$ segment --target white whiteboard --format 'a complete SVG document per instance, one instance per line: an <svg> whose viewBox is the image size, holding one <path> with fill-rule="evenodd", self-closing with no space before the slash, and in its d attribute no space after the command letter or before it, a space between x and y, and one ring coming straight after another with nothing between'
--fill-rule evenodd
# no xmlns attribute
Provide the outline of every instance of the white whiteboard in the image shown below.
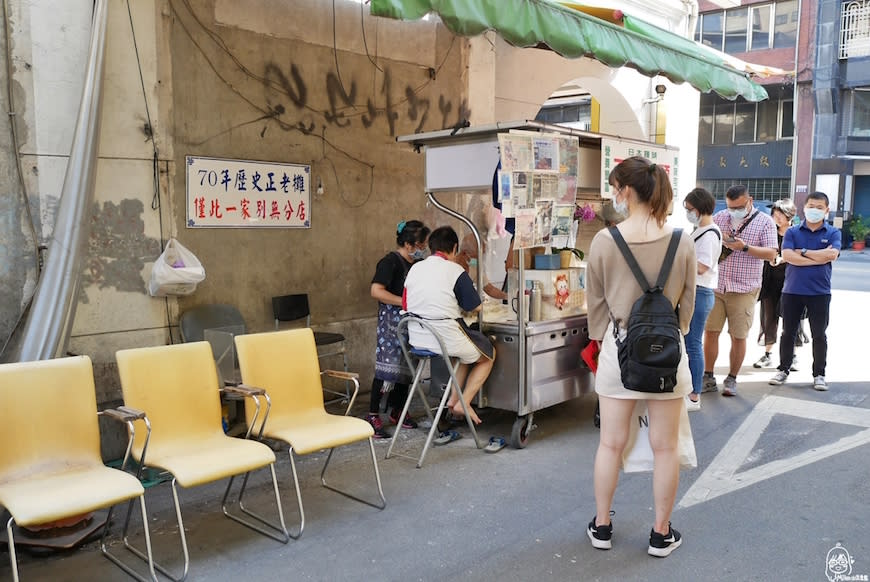
<svg viewBox="0 0 870 582"><path fill-rule="evenodd" d="M480 141L472 141L441 145L427 145L425 149L425 191L430 192L445 190L491 188L494 173L499 160L498 137L494 135Z"/></svg>

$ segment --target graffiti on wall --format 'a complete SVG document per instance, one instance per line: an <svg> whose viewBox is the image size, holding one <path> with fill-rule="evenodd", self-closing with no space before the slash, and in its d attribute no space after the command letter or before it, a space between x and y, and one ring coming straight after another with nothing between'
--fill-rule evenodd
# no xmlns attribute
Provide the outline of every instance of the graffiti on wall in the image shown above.
<svg viewBox="0 0 870 582"><path fill-rule="evenodd" d="M407 84L400 93L395 91L392 73L389 68L383 68L383 80L375 94L364 98L359 93L356 79L345 84L336 72L329 71L323 80L328 102L327 108L321 111L309 102L309 91L300 68L291 62L288 71L272 61L265 65L264 78L267 87L275 89L267 98L268 107L275 117L291 127L312 134L316 126L313 115L321 113L326 124L339 128L349 128L358 122L365 129L371 129L381 118L386 124L390 136L396 136L398 122L405 120L416 124L413 133L421 132L431 117L437 115L442 129L456 127L469 118L471 114L465 99L456 104L442 93L438 96L436 113L429 97L420 96L421 87L415 88ZM286 117L291 108L300 116L294 123L288 123ZM380 107L376 104L378 99L384 104ZM396 94L402 94L403 98L397 99Z"/></svg>

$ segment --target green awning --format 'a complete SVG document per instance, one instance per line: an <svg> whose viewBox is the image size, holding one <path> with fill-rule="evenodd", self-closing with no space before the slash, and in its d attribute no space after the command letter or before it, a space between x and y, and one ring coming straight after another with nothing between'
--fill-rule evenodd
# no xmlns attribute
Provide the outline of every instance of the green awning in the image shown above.
<svg viewBox="0 0 870 582"><path fill-rule="evenodd" d="M751 102L767 99L767 92L762 86L752 81L747 74L700 50L693 41L626 15L622 18L624 26L620 26L586 13L543 0L371 0L371 15L407 20L417 20L431 12L437 13L449 30L461 36L474 36L493 29L510 44L523 48L543 45L566 58L591 57L611 67L630 67L649 77L661 75L676 83L687 82L703 93L714 92L731 101L739 96Z"/></svg>

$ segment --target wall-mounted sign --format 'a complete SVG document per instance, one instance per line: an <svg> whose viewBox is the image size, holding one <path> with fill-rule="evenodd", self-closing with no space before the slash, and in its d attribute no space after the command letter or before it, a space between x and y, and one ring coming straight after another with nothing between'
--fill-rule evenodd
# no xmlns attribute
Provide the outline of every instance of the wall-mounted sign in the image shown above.
<svg viewBox="0 0 870 582"><path fill-rule="evenodd" d="M310 202L311 174L310 165L186 156L187 227L238 228L259 227L274 228L311 228L311 206Z"/></svg>
<svg viewBox="0 0 870 582"><path fill-rule="evenodd" d="M611 171L623 160L633 156L640 156L646 158L652 162L663 167L668 174L675 196L678 191L679 177L679 150L674 147L634 141L626 141L615 138L602 138L601 144L602 152L601 161L602 165L601 176L602 181L601 188L602 198L611 199L614 193L608 182Z"/></svg>

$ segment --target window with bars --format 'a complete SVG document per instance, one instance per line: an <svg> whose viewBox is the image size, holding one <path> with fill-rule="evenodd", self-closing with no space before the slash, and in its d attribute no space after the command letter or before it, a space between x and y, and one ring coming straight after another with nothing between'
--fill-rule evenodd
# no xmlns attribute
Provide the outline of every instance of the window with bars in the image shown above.
<svg viewBox="0 0 870 582"><path fill-rule="evenodd" d="M844 102L842 121L842 134L851 137L870 138L870 87L843 92Z"/></svg>
<svg viewBox="0 0 870 582"><path fill-rule="evenodd" d="M842 4L839 59L845 59L870 56L870 0L850 0Z"/></svg>
<svg viewBox="0 0 870 582"><path fill-rule="evenodd" d="M793 99L771 99L757 103L751 103L743 101L732 102L714 97L704 96L701 100L698 139L699 145L768 142L792 138L794 133L793 110Z"/></svg>
<svg viewBox="0 0 870 582"><path fill-rule="evenodd" d="M717 199L724 199L726 191L732 186L739 183L746 185L750 194L754 200L764 200L774 202L778 200L791 197L790 179L784 178L770 178L766 179L749 179L737 181L732 179L698 180L698 186L706 189L712 193Z"/></svg>

